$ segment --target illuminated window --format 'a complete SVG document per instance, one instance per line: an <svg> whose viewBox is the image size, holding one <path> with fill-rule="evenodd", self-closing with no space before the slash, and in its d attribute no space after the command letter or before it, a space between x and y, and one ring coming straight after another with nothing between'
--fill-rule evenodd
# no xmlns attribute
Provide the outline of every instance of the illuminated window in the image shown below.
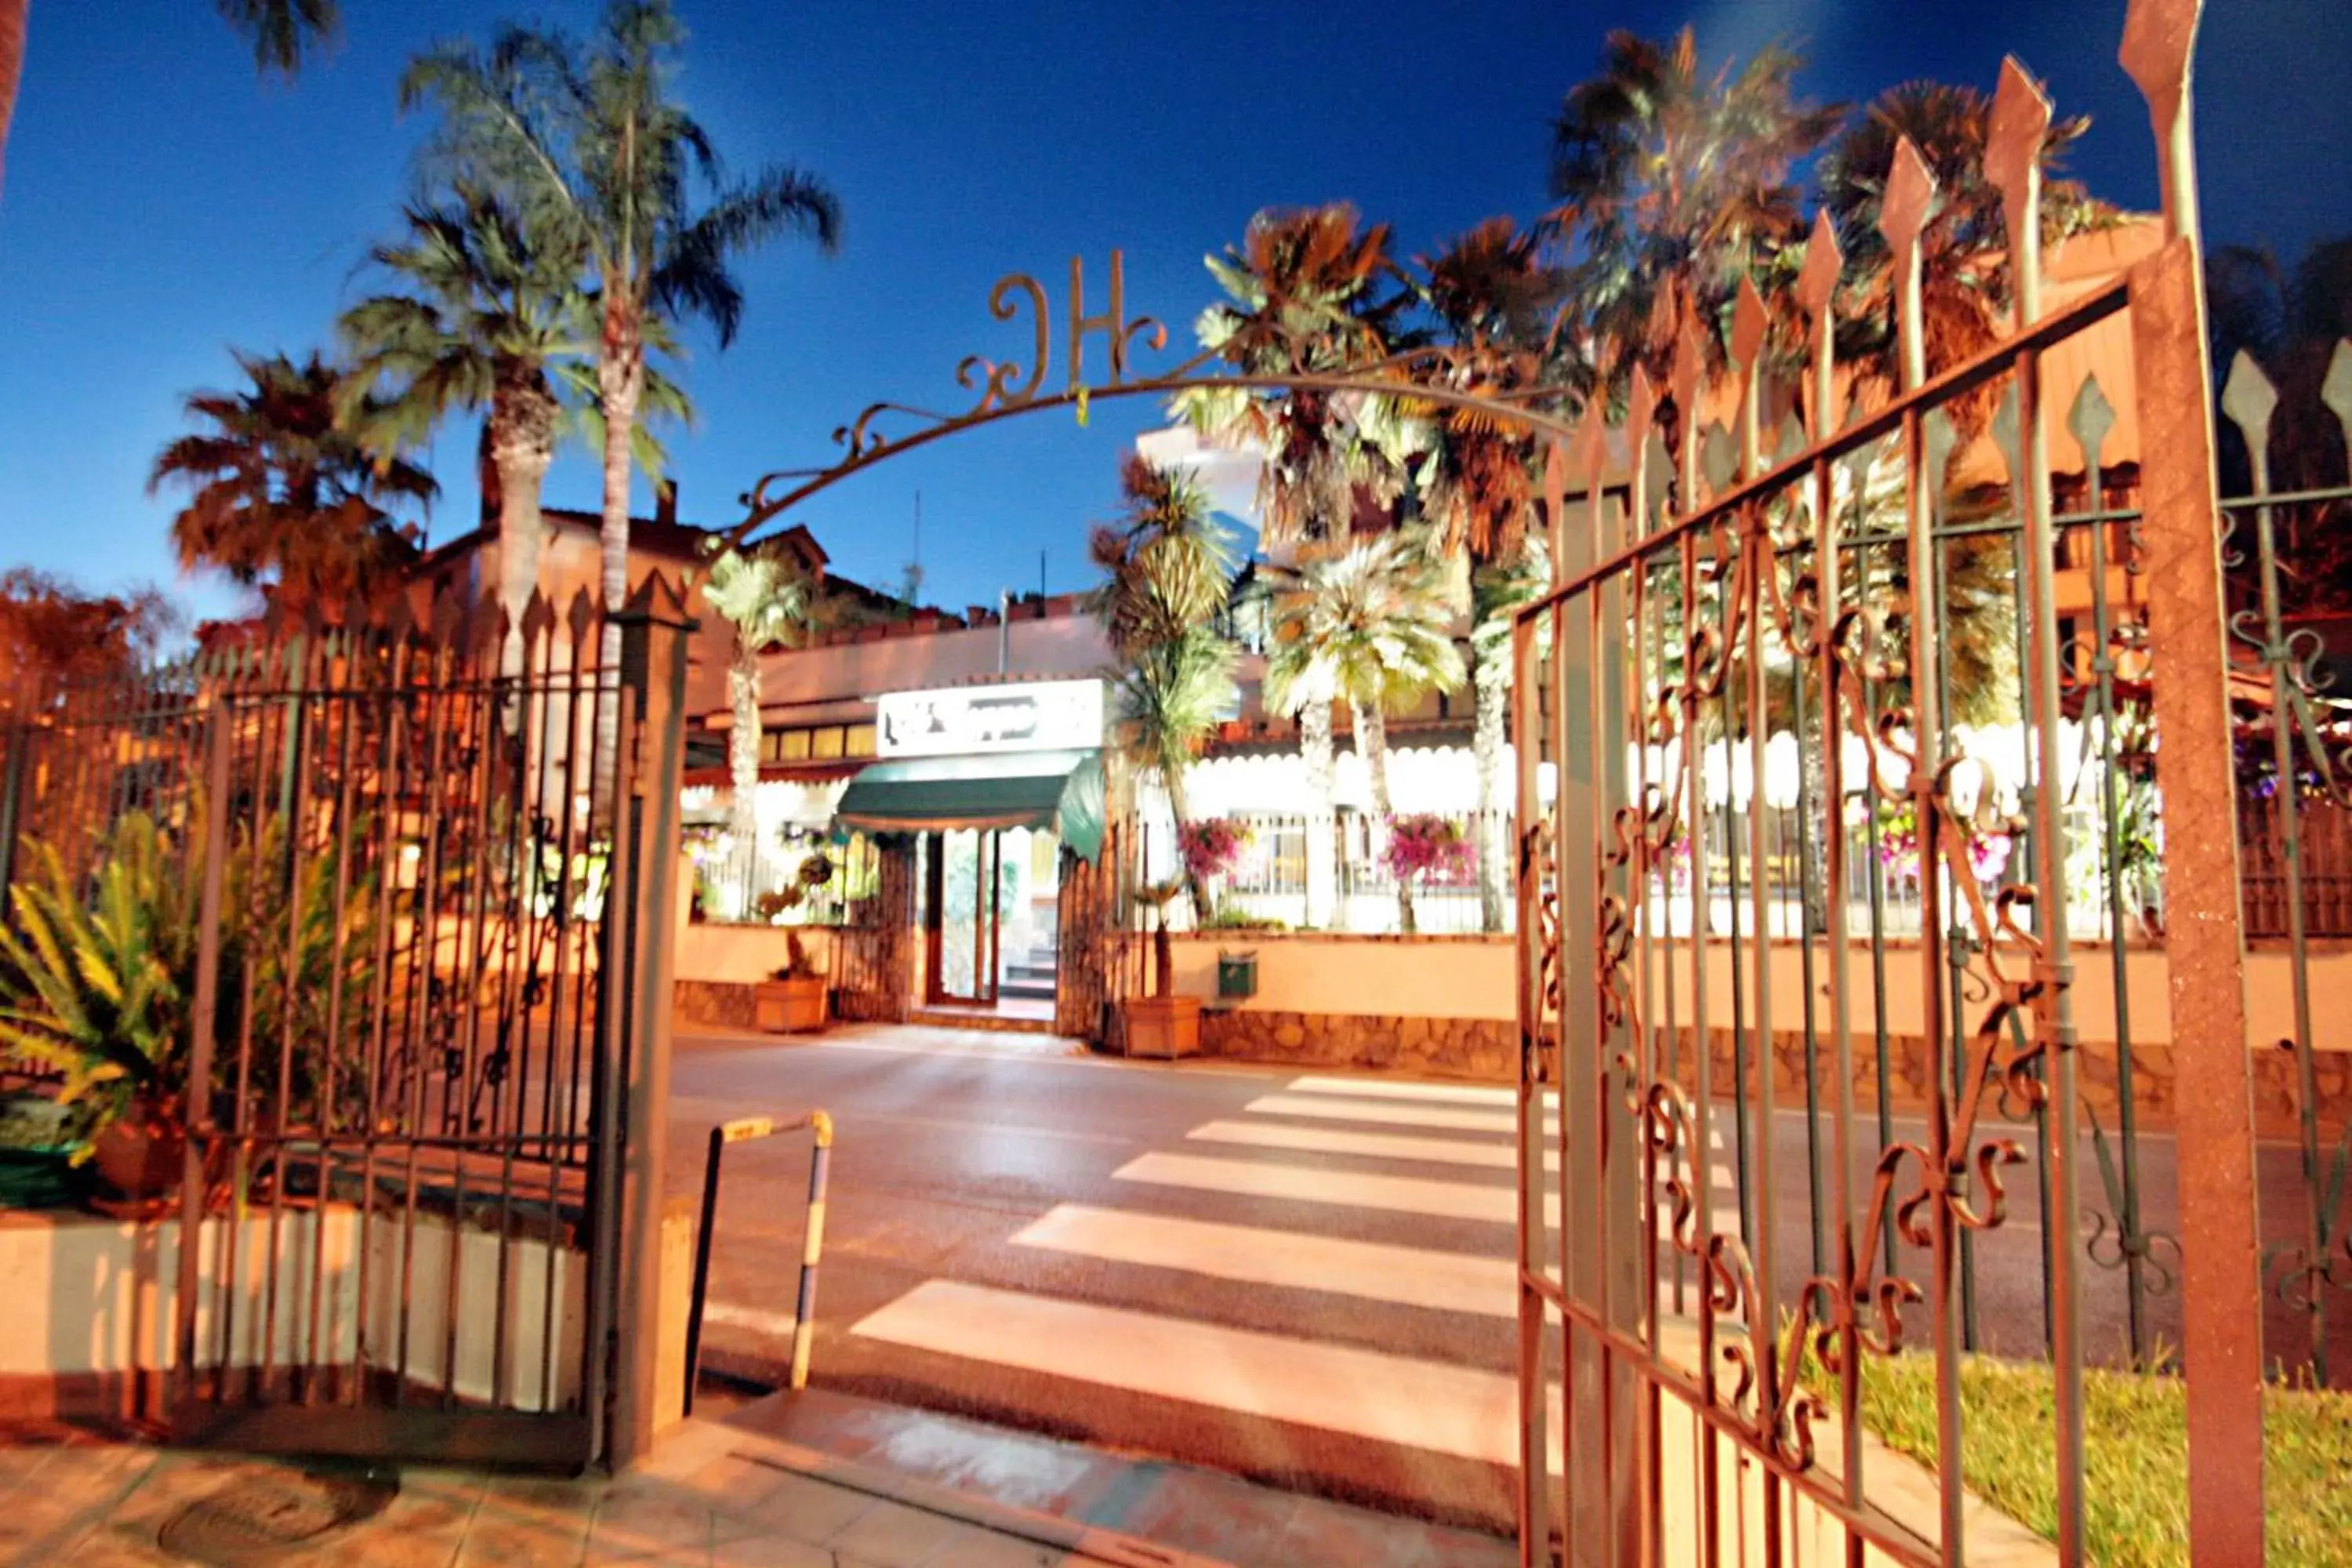
<svg viewBox="0 0 2352 1568"><path fill-rule="evenodd" d="M877 752L877 729L873 722L849 726L846 731L845 755L852 757L871 757Z"/></svg>
<svg viewBox="0 0 2352 1568"><path fill-rule="evenodd" d="M814 759L825 760L841 758L845 753L845 739L843 727L835 725L817 729L810 732L811 749L809 753Z"/></svg>
<svg viewBox="0 0 2352 1568"><path fill-rule="evenodd" d="M787 762L806 760L810 755L810 731L803 730L793 730L779 732L777 739L779 742L778 760Z"/></svg>

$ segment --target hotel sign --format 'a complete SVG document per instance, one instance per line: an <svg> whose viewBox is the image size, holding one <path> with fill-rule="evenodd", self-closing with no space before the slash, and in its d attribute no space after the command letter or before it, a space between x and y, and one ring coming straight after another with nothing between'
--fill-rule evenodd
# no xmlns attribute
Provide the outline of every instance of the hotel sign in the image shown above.
<svg viewBox="0 0 2352 1568"><path fill-rule="evenodd" d="M1103 682L1092 679L992 686L968 687L884 694L877 706L877 752L883 757L980 754L1097 748L1103 744L1105 720Z"/></svg>

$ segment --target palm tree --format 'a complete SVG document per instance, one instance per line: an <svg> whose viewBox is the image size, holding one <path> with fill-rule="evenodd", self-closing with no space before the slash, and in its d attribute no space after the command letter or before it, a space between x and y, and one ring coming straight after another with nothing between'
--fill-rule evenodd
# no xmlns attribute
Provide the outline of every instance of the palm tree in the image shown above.
<svg viewBox="0 0 2352 1568"><path fill-rule="evenodd" d="M341 24L337 0L214 0L224 19L253 43L257 65L265 72L275 70L291 79L303 62L305 51L330 43ZM29 24L29 0L0 0L0 174L5 174L5 151L20 81Z"/></svg>
<svg viewBox="0 0 2352 1568"><path fill-rule="evenodd" d="M1984 173L1992 98L1973 87L1919 80L1881 93L1824 152L1815 173L1820 205L1834 225L1846 263L1839 335L1841 359L1862 364L1883 393L1900 387L1893 257L1879 227L1884 195L1899 141L1909 139L1937 182L1937 202L1920 239L1923 333L1929 375L1971 358L2000 337L2013 293L2001 193ZM2117 213L2075 181L2053 178L2045 182L2042 220L2047 244L2116 221ZM1999 401L1999 386L1947 405L1964 437L1981 433ZM2088 116L2054 120L2043 142L2043 166L2054 173L2069 147L2090 129Z"/></svg>
<svg viewBox="0 0 2352 1568"><path fill-rule="evenodd" d="M416 205L405 209L405 239L373 249L371 260L413 291L366 298L342 313L338 331L353 363L346 391L354 410L365 400L374 416L360 434L380 451L398 451L421 442L456 410L487 410L482 437L486 491L496 497L500 549L499 599L508 619L505 672L518 674L522 650L520 624L538 579L542 534L541 495L567 415L555 381L593 353L593 317L580 283L576 256L534 244L511 209L493 195L475 190L442 205Z"/></svg>
<svg viewBox="0 0 2352 1568"><path fill-rule="evenodd" d="M730 826L738 845L749 854L757 838L756 795L761 731L761 656L773 648L801 646L814 626L816 610L816 586L796 564L773 548L754 548L749 551L725 550L712 560L703 588L706 604L734 628L729 679L730 714L729 746L731 787Z"/></svg>
<svg viewBox="0 0 2352 1568"><path fill-rule="evenodd" d="M1275 646L1267 663L1265 683L1270 706L1294 711L1300 689L1319 677L1349 704L1355 748L1366 769L1375 816L1383 826L1394 816L1388 778L1386 721L1391 710L1409 708L1433 690L1454 690L1464 682L1464 664L1450 635L1454 608L1429 540L1421 531L1398 531L1366 538L1340 554L1302 564L1295 590L1283 596L1275 615ZM1416 927L1410 885L1401 879L1398 890L1402 929L1410 934Z"/></svg>
<svg viewBox="0 0 2352 1568"><path fill-rule="evenodd" d="M438 491L432 476L405 459L373 454L340 416L345 399L339 375L315 353L299 364L285 356L236 355L250 390L194 393L184 403L189 416L210 428L175 439L160 452L150 477L151 494L170 479L191 487L193 497L171 525L183 569L213 566L248 586L269 583L282 600L301 605L332 605L366 591L392 570L411 547L387 507L404 501L429 501Z"/></svg>
<svg viewBox="0 0 2352 1568"><path fill-rule="evenodd" d="M1400 279L1384 224L1363 228L1353 207L1337 204L1301 211L1262 211L1252 219L1242 245L1205 263L1228 299L1204 310L1196 329L1200 342L1243 374L1269 377L1358 370L1381 362L1398 345L1398 321L1411 296L1392 287ZM1181 394L1172 410L1210 439L1264 453L1259 504L1262 540L1268 544L1343 538L1350 528L1359 487L1370 487L1378 501L1392 500L1401 486L1402 456L1369 400L1294 389L1274 395L1215 386Z"/></svg>
<svg viewBox="0 0 2352 1568"><path fill-rule="evenodd" d="M540 497L557 447L574 435L601 442L604 428L594 413L596 318L593 302L581 287L578 254L542 246L506 202L479 190L461 190L445 204L408 206L404 242L375 247L370 258L413 291L365 299L343 312L338 331L354 363L346 383L347 409L359 435L379 451L402 452L427 439L442 421L458 410L485 410L480 443L482 495L497 510L501 545L499 597L509 625L505 669L516 675L521 652L520 621L538 580L544 534ZM692 410L676 383L648 368L645 409L684 423ZM636 462L656 474L666 458L659 444L642 423L635 430Z"/></svg>
<svg viewBox="0 0 2352 1568"><path fill-rule="evenodd" d="M817 177L793 167L767 166L747 182L729 182L707 132L669 95L686 34L667 0L610 0L595 39L584 49L562 32L503 26L487 55L467 43L447 43L412 62L401 83L403 108L431 102L443 119L432 153L456 176L507 195L542 243L578 247L594 279L601 317L597 358L599 405L604 421L602 588L607 613L621 609L626 597L633 434L646 387L646 356L656 322L699 317L712 324L722 348L731 343L741 319L744 295L729 265L734 257L788 231L812 235L828 254L837 247L841 223L837 200ZM598 766L617 746L617 709L600 704ZM619 628L607 623L601 660L609 670L619 659ZM711 193L708 205L697 205L698 188Z"/></svg>
<svg viewBox="0 0 2352 1568"><path fill-rule="evenodd" d="M1604 42L1600 74L1569 89L1556 121L1549 190L1558 205L1546 222L1571 258L1563 278L1575 332L1563 342L1595 358L1587 370L1613 400L1638 362L1664 385L1676 321L1686 307L1704 326L1727 313L1743 276L1768 284L1780 252L1803 237L1803 214L1791 170L1829 141L1843 117L1843 106L1816 106L1795 90L1801 58L1778 44L1762 49L1743 65L1703 73L1693 31L1686 27L1669 44L1616 30Z"/></svg>
<svg viewBox="0 0 2352 1568"><path fill-rule="evenodd" d="M1387 226L1363 227L1353 207L1339 204L1298 211L1263 210L1252 219L1242 244L1205 261L1227 299L1205 310L1195 328L1200 342L1239 373L1269 377L1358 370L1382 361L1397 347L1402 313L1411 300L1391 256ZM1171 410L1212 440L1263 454L1258 503L1261 542L1270 547L1299 542L1310 550L1336 548L1351 531L1360 490L1391 501L1402 486L1406 454L1403 424L1371 400L1292 390L1276 395L1213 387L1180 395ZM1287 715L1297 720L1311 795L1324 814L1307 831L1307 924L1321 923L1332 906L1337 868L1330 854L1334 690L1319 668L1310 668L1286 691Z"/></svg>
<svg viewBox="0 0 2352 1568"><path fill-rule="evenodd" d="M304 62L305 53L331 44L340 28L340 9L337 0L215 0L216 9L234 29L252 42L257 68L293 79Z"/></svg>
<svg viewBox="0 0 2352 1568"><path fill-rule="evenodd" d="M1507 878L1498 809L1512 670L1508 630L1511 615L1541 590L1545 558L1528 545L1536 502L1536 441L1525 426L1476 409L1446 407L1429 416L1429 455L1417 470L1421 514L1444 553L1467 555L1472 594L1471 677L1480 827L1477 839L1482 925L1490 931L1503 930ZM1453 241L1434 257L1423 258L1426 296L1444 331L1432 375L1449 386L1500 401L1521 401L1543 382L1543 323L1556 284L1539 258L1538 240L1506 218L1494 218Z"/></svg>
<svg viewBox="0 0 2352 1568"><path fill-rule="evenodd" d="M1124 513L1118 523L1095 530L1089 552L1107 578L1095 595L1095 607L1120 664L1116 679L1121 714L1130 726L1129 755L1160 780L1179 832L1191 818L1185 786L1185 773L1218 723L1234 707L1236 650L1219 628L1231 603L1234 555L1230 537L1215 521L1207 493L1187 474L1156 468L1139 456L1130 454L1121 470ZM1192 890L1198 914L1206 915L1205 892L1196 883Z"/></svg>

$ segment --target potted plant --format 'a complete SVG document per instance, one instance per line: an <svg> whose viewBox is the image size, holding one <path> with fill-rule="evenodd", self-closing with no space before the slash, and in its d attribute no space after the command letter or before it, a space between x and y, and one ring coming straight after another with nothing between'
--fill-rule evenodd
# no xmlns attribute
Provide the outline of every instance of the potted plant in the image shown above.
<svg viewBox="0 0 2352 1568"><path fill-rule="evenodd" d="M760 1030L772 1033L806 1033L823 1030L827 1019L827 994L825 978L806 954L799 931L787 930L789 962L755 986L755 1020Z"/></svg>
<svg viewBox="0 0 2352 1568"><path fill-rule="evenodd" d="M86 1141L72 1158L94 1163L103 1181L131 1198L166 1198L180 1186L185 1147L185 1095L196 933L194 900L202 876L170 862L154 821L135 812L120 820L107 842L88 897L54 847L34 846L37 877L12 890L13 927L0 927L0 1048L16 1064L61 1073L57 1100L91 1109Z"/></svg>
<svg viewBox="0 0 2352 1568"><path fill-rule="evenodd" d="M1171 1059L1198 1053L1199 1046L1201 998L1174 993L1172 943L1169 927L1169 905L1185 885L1181 877L1138 889L1137 899L1155 910L1153 934L1154 987L1150 995L1129 998L1122 1005L1128 1056Z"/></svg>

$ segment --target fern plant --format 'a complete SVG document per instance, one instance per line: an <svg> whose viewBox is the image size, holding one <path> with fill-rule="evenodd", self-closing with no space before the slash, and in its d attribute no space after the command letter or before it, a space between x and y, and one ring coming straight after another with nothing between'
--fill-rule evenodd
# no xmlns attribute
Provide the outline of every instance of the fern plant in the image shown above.
<svg viewBox="0 0 2352 1568"><path fill-rule="evenodd" d="M202 879L173 865L161 831L151 816L133 812L115 824L86 898L53 846L34 846L37 876L11 890L14 929L0 928L0 1050L27 1065L60 1072L62 1103L91 1102L99 1127L120 1119L142 1098L168 1107L184 1093L196 946L194 892Z"/></svg>

